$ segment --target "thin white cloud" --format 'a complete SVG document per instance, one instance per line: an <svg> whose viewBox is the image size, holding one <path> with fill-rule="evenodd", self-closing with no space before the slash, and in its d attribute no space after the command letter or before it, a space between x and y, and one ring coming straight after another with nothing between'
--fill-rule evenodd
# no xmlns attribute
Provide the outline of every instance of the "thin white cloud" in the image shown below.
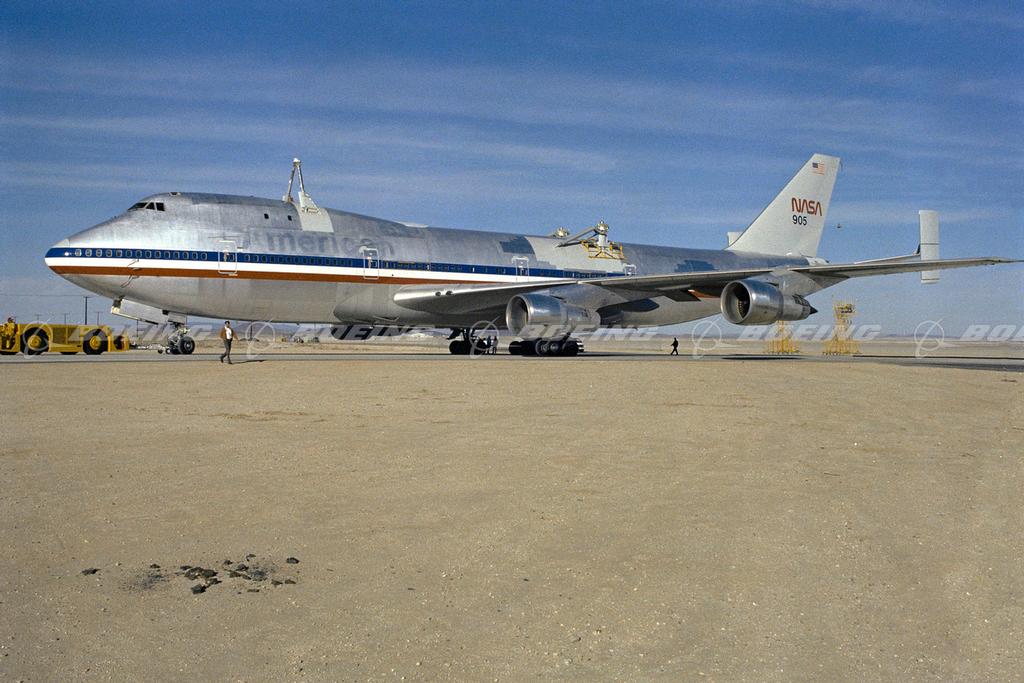
<svg viewBox="0 0 1024 683"><path fill-rule="evenodd" d="M660 133L754 141L769 135L818 149L823 144L852 150L870 144L908 158L961 158L973 164L1008 164L1024 157L1021 140L960 130L938 110L889 98L845 98L777 93L768 96L749 86L715 86L689 81L649 82L554 72L541 79L536 74L507 69L372 62L331 66L312 71L232 65L221 72L200 73L187 62L143 64L136 66L38 60L7 71L7 88L45 88L142 98L167 98L192 111L171 117L32 118L22 114L7 117L9 125L47 125L108 133L221 140L293 140L305 149L315 145L375 145L430 150L456 157L565 168L580 172L605 172L619 165L616 152L525 142L522 131L597 130L601 136L621 131L631 136ZM225 106L259 105L260 118L218 117L217 108ZM391 123L371 126L358 122L370 111L396 119L416 115L417 125ZM884 81L886 69L866 66L856 78ZM1009 86L997 79L972 92L1002 92ZM292 118L285 107L302 106L306 120ZM914 71L888 75L895 82L915 79ZM295 81L308 84L300 96L296 96Z"/></svg>
<svg viewBox="0 0 1024 683"><path fill-rule="evenodd" d="M289 140L304 148L339 147L355 145L431 150L443 153L524 164L565 168L580 172L601 173L616 167L616 159L605 153L543 145L521 144L491 140L487 134L469 128L449 126L439 128L426 125L413 128L328 125L316 121L232 119L185 113L179 116L81 117L60 116L0 116L0 127L32 128L79 132L97 132L119 137L140 137L170 140L222 141L249 142L268 139Z"/></svg>
<svg viewBox="0 0 1024 683"><path fill-rule="evenodd" d="M853 14L883 21L918 25L954 27L964 23L1015 31L1024 31L1024 13L1014 10L1013 2L1006 6L995 6L979 2L947 4L917 0L796 0L788 7L791 12L796 7L828 12ZM768 0L744 0L738 5L750 5L777 4Z"/></svg>

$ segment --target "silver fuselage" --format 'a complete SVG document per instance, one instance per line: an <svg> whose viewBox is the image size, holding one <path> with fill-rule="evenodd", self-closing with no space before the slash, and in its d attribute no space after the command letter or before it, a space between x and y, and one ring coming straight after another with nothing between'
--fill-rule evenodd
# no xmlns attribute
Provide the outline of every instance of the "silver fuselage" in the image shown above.
<svg viewBox="0 0 1024 683"><path fill-rule="evenodd" d="M537 282L634 274L641 275L807 264L808 259L623 243L621 258L597 257L583 245L559 246L560 239L520 234L416 226L329 209L307 212L289 202L251 197L189 193L170 193L147 197L126 213L74 235L49 249L45 260L51 269L79 286L112 299L125 299L180 314L238 320L338 323L384 323L463 328L481 321L480 313L430 312L403 307L393 299L399 289L426 285ZM602 325L645 326L675 324L718 313L717 292L695 291L671 298L656 293L638 300L635 294L617 294L613 288L578 285L579 293L600 316ZM503 311L496 309L484 316L503 328Z"/></svg>

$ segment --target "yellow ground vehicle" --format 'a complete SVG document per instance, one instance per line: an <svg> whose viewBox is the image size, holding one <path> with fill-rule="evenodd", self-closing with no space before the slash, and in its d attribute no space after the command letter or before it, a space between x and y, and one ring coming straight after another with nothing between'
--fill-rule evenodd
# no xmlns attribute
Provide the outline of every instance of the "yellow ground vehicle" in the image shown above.
<svg viewBox="0 0 1024 683"><path fill-rule="evenodd" d="M4 324L0 330L0 354L9 355L21 352L27 355L37 355L50 351L70 355L80 352L90 355L96 355L109 351L127 351L130 347L129 338L125 335L115 335L110 327L99 325L64 325L41 322L33 322L24 324Z"/></svg>

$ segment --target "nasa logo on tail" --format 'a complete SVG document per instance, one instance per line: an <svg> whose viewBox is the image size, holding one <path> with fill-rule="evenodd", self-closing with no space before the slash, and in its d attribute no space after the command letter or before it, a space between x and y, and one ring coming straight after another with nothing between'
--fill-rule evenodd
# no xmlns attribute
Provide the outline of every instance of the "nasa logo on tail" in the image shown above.
<svg viewBox="0 0 1024 683"><path fill-rule="evenodd" d="M791 207L793 212L819 216L823 214L821 203L819 201L793 197L791 200Z"/></svg>

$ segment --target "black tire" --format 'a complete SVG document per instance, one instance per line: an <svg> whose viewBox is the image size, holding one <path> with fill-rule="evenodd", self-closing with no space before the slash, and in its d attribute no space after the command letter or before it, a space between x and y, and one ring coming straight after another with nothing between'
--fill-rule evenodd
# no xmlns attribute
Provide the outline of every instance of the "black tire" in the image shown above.
<svg viewBox="0 0 1024 683"><path fill-rule="evenodd" d="M565 342L562 346L562 355L567 356L577 356L579 352L579 345L576 341L570 340Z"/></svg>
<svg viewBox="0 0 1024 683"><path fill-rule="evenodd" d="M188 336L184 336L179 339L177 343L177 348L179 354L186 355L191 355L194 351L196 346L194 339Z"/></svg>
<svg viewBox="0 0 1024 683"><path fill-rule="evenodd" d="M511 355L523 355L523 343L517 340L509 343L508 348L508 353Z"/></svg>
<svg viewBox="0 0 1024 683"><path fill-rule="evenodd" d="M82 343L82 347L85 354L90 355L99 355L107 350L109 342L107 335L101 330L95 330L86 334Z"/></svg>
<svg viewBox="0 0 1024 683"><path fill-rule="evenodd" d="M43 330L36 327L25 332L22 337L22 345L23 353L28 356L39 355L49 350L49 339L47 333Z"/></svg>
<svg viewBox="0 0 1024 683"><path fill-rule="evenodd" d="M462 340L455 340L450 343L449 348L451 354L456 355L468 355L470 352L470 344Z"/></svg>
<svg viewBox="0 0 1024 683"><path fill-rule="evenodd" d="M63 355L76 355L77 353L77 351L61 351L63 352L59 352Z"/></svg>

